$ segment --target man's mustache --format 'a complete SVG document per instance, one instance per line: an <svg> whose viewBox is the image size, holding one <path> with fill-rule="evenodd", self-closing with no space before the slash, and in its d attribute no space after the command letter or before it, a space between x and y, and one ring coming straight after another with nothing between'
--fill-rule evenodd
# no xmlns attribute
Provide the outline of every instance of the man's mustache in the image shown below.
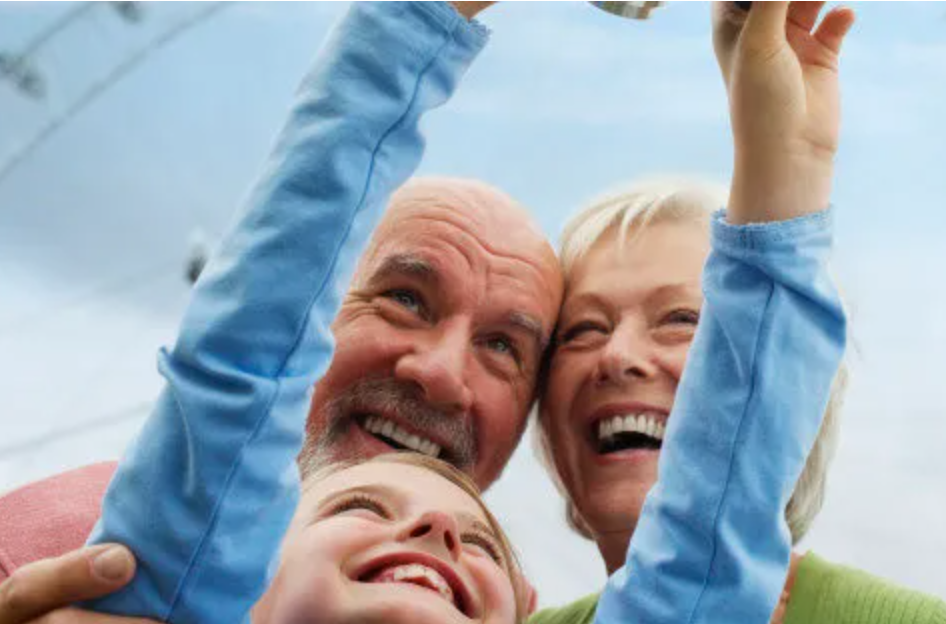
<svg viewBox="0 0 946 624"><path fill-rule="evenodd" d="M468 414L452 412L435 407L425 400L417 386L390 378L371 378L360 380L347 388L332 399L327 408L330 426L334 433L339 434L353 424L354 418L360 415L371 415L389 418L442 445L440 458L463 470L469 470L475 465L478 453L474 424Z"/></svg>

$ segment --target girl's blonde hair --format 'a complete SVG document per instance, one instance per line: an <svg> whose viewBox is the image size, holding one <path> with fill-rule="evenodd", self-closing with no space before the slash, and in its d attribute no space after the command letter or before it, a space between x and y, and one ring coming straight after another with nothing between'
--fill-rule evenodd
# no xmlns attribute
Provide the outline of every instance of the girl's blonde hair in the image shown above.
<svg viewBox="0 0 946 624"><path fill-rule="evenodd" d="M571 276L576 266L604 235L616 230L618 245L631 244L635 238L643 235L650 224L669 222L709 224L713 212L728 204L728 194L722 186L711 182L689 179L664 178L645 181L626 190L594 202L570 219L561 236L560 256L567 291ZM793 544L800 542L812 525L824 502L828 470L835 453L840 432L840 415L849 375L846 364L842 363L834 381L820 431L785 512L787 523L791 532ZM568 495L555 468L546 420L540 399L538 426L536 430L536 444L540 457L566 501L566 519L571 527L586 538L592 539L590 530Z"/></svg>

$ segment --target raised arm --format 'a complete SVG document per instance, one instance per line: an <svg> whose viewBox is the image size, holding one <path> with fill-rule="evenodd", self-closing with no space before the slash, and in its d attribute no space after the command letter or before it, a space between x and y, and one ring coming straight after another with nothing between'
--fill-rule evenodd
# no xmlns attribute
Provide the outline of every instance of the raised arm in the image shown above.
<svg viewBox="0 0 946 624"><path fill-rule="evenodd" d="M818 432L845 345L845 315L825 268L832 243L831 215L827 209L838 131L837 54L854 16L847 10L835 10L815 28L822 2L767 2L754 4L748 17L728 2L715 6L717 55L729 90L736 158L730 205L712 223L712 252L704 273L704 309L677 395L659 462L659 480L647 498L628 552L627 564L610 579L596 611L598 623L768 623L783 587L790 556L790 537L783 513Z"/></svg>
<svg viewBox="0 0 946 624"><path fill-rule="evenodd" d="M248 205L196 287L174 348L161 352L159 366L167 382L152 415L121 464L105 498L102 517L90 541L126 543L138 557L138 572L127 589L92 604L96 610L184 623L240 622L266 587L267 575L298 498L298 477L294 461L301 444L310 390L332 359L333 341L329 330L357 260L392 191L412 173L421 158L423 142L417 126L421 115L447 100L467 66L485 42L485 33L444 3L355 3L332 35L302 87L263 176L250 195Z"/></svg>

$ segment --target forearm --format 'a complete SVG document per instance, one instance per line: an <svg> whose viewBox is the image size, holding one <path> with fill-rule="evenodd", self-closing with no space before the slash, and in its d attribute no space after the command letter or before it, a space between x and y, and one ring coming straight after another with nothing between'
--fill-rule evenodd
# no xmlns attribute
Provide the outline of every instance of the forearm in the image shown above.
<svg viewBox="0 0 946 624"><path fill-rule="evenodd" d="M96 609L178 622L236 622L243 618L266 586L267 572L295 506L299 490L294 458L301 445L309 391L328 366L334 348L329 328L358 258L392 191L414 171L423 150L417 123L424 112L446 101L485 37L446 4L357 3L334 33L302 88L263 177L250 196L246 210L197 285L174 348L161 354L160 369L168 382L150 419L123 461L105 499L102 518L91 540L127 543L139 559L139 571L129 589L93 605Z"/></svg>
<svg viewBox="0 0 946 624"><path fill-rule="evenodd" d="M782 590L791 544L783 513L816 437L845 344L845 320L841 304L824 268L831 241L830 214L820 213L803 219L760 226L731 227L717 219L713 226L714 250L704 272L705 301L700 323L679 388L660 459L659 480L646 501L629 550L627 565L610 579L600 603L597 621L654 623L767 622Z"/></svg>

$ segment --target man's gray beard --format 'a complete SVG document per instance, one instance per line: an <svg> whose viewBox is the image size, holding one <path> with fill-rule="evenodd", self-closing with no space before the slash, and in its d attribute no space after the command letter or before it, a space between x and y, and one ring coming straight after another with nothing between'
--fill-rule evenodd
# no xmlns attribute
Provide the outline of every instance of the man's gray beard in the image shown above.
<svg viewBox="0 0 946 624"><path fill-rule="evenodd" d="M413 386L390 378L367 378L357 382L332 399L313 416L328 425L317 439L307 438L300 459L302 474L308 474L340 459L347 460L367 459L367 457L337 457L332 451L350 432L352 427L358 426L353 416L368 414L389 416L425 437L446 442L450 446L443 448L439 458L470 474L479 456L474 426L469 416L446 412L432 406L424 400Z"/></svg>

